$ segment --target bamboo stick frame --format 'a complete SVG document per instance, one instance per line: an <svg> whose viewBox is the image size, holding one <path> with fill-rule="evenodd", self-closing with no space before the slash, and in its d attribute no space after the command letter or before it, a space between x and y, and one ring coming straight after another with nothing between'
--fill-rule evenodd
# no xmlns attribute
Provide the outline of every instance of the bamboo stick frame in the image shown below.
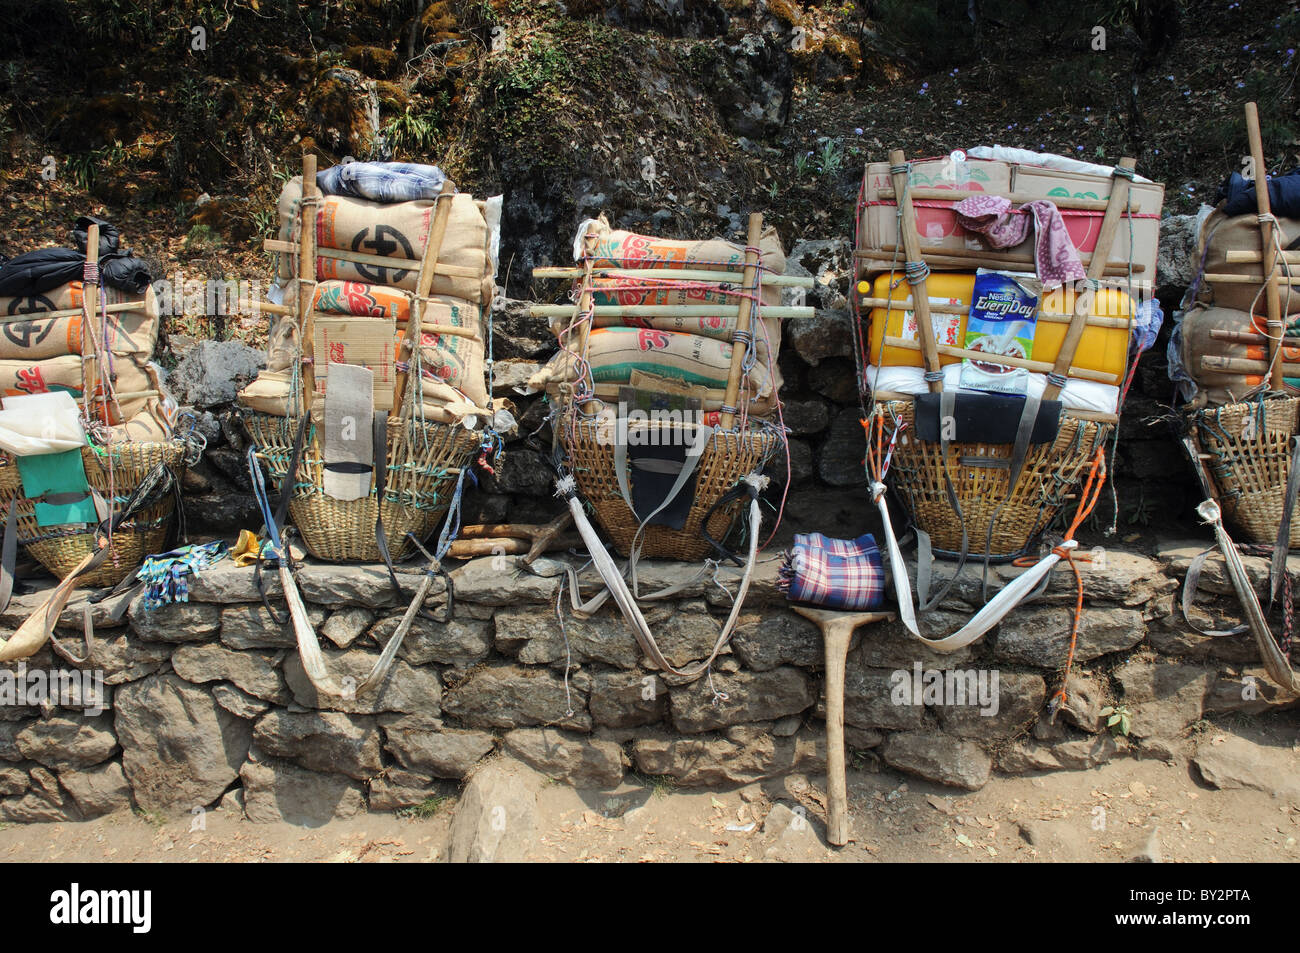
<svg viewBox="0 0 1300 953"><path fill-rule="evenodd" d="M1267 308L1268 327L1281 337L1282 319L1276 262L1275 225L1272 219L1267 176L1257 104L1249 101L1245 107L1247 132L1254 170L1256 203L1260 221L1261 246ZM1269 386L1271 390L1282 391L1284 387L1282 364L1277 360L1278 346L1275 339L1269 342L1269 360L1272 367Z"/></svg>
<svg viewBox="0 0 1300 953"><path fill-rule="evenodd" d="M430 233L421 262L416 291L411 303L411 311L399 350L398 361L410 362L422 339L422 321L424 308L431 289L437 263L445 237L456 186L448 178L444 182L437 199ZM392 415L397 418L401 415L410 372L399 369L395 373ZM422 395L417 393L415 399L422 400Z"/></svg>
<svg viewBox="0 0 1300 953"><path fill-rule="evenodd" d="M895 311L912 310L912 297L904 299L889 299L873 297L864 297L859 299L861 305L869 309L883 309ZM1129 319L1089 315L1086 322L1089 327L1116 329L1128 328L1130 323ZM969 313L970 306L939 304L931 302L929 310L933 313L964 315ZM1037 319L1052 323L1068 323L1074 319L1072 314L1038 311Z"/></svg>
<svg viewBox="0 0 1300 953"><path fill-rule="evenodd" d="M1032 267L1037 263L1032 257L1004 256L996 259L982 251L966 249L943 249L945 250L925 253L925 260L932 265L967 269L981 267L1004 271L1014 264ZM904 250L895 245L874 249L857 249L853 255L860 260L896 261L899 252ZM1125 276L1130 272L1126 263L1107 262L1104 275L1114 277ZM1134 261L1132 265L1132 273L1144 273L1146 265ZM1092 254L1080 253L1081 262L1085 267L1091 264ZM993 193L977 193L983 195Z"/></svg>
<svg viewBox="0 0 1300 953"><path fill-rule="evenodd" d="M96 384L99 372L98 343L102 338L98 308L102 276L97 276L94 283L83 281L82 308L82 393L83 413L87 420L92 420L92 407L95 403ZM97 270L99 258L99 224L91 224L87 231L86 264ZM104 417L108 417L106 404Z"/></svg>
<svg viewBox="0 0 1300 953"><path fill-rule="evenodd" d="M1268 343L1271 339L1268 335L1262 333L1249 331L1240 331L1228 329L1210 329L1210 339L1234 343L1263 345ZM1294 337L1283 337L1280 343L1282 347L1300 347L1300 338Z"/></svg>
<svg viewBox="0 0 1300 953"><path fill-rule="evenodd" d="M731 359L722 412L719 419L720 430L731 431L735 424L735 412L729 408L737 407L746 349L740 346L745 336L752 335L754 320L761 312L759 275L760 255L758 248L762 235L763 217L761 213L751 213L748 220L747 243L742 283L743 290L754 289L754 298L742 298L737 309L737 326L733 336Z"/></svg>
<svg viewBox="0 0 1300 953"><path fill-rule="evenodd" d="M304 414L310 415L315 396L313 303L316 283L316 228L318 193L316 182L317 159L314 153L304 153L302 164L302 195L299 205L300 232L299 251L297 321L301 356L301 407Z"/></svg>
<svg viewBox="0 0 1300 953"><path fill-rule="evenodd" d="M725 304L712 305L615 305L593 306L594 316L609 317L710 317L724 315L733 307ZM765 306L762 310L763 316L790 319L805 319L814 317L815 309L811 307L789 307ZM530 308L530 314L535 317L567 317L574 313L571 305L535 305Z"/></svg>
<svg viewBox="0 0 1300 953"><path fill-rule="evenodd" d="M1201 355L1201 366L1203 370L1251 374L1268 374L1272 358L1266 360L1247 358L1238 358L1215 355ZM1300 363L1277 361L1273 366L1282 368L1285 372L1282 376L1300 377Z"/></svg>
<svg viewBox="0 0 1300 953"><path fill-rule="evenodd" d="M387 256L381 256L341 249L323 248L317 247L316 252L317 258L327 258L377 266L401 271L418 271L423 259L404 259ZM446 263L440 263L435 266L435 274L450 277L482 278L481 272L469 266L463 266ZM300 244L274 239L265 239L262 246L265 251L273 253L300 254Z"/></svg>
<svg viewBox="0 0 1300 953"><path fill-rule="evenodd" d="M959 202L967 198L992 194L984 191L966 190L950 190L922 187L917 187L906 190L913 200L928 201L946 201ZM1109 204L1107 200L1052 197L1051 201L1060 208L1088 211L1105 211ZM1042 200L1043 196L1030 196L1023 193L997 193L1017 206ZM902 190L896 185L894 189L884 189L879 191L878 198L882 200L893 200Z"/></svg>
<svg viewBox="0 0 1300 953"><path fill-rule="evenodd" d="M695 269L665 269L592 268L592 277L669 280L733 284L743 284L744 273ZM761 284L768 286L814 288L815 281L813 277L764 273L761 277ZM572 279L584 277L583 269L575 267L540 267L533 270L533 277L537 279ZM672 286L665 285L666 290Z"/></svg>

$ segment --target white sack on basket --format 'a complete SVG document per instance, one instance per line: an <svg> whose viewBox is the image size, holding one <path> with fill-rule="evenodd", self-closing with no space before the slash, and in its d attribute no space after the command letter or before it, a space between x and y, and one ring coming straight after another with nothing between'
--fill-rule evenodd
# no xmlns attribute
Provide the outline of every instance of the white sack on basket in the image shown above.
<svg viewBox="0 0 1300 953"><path fill-rule="evenodd" d="M87 443L77 404L67 391L53 391L48 393L8 396L3 399L3 407L0 411L0 448L16 456L43 455L81 448Z"/></svg>

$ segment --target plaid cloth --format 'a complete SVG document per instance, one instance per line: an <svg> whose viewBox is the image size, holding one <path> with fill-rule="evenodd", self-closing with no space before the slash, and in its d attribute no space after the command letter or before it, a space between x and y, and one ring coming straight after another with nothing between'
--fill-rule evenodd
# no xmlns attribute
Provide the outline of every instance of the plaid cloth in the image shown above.
<svg viewBox="0 0 1300 953"><path fill-rule="evenodd" d="M205 569L217 562L227 554L227 545L222 541L218 540L208 543L185 546L166 553L146 557L136 577L146 585L143 594L145 609L153 609L177 602L189 602L189 576Z"/></svg>
<svg viewBox="0 0 1300 953"><path fill-rule="evenodd" d="M818 533L796 534L793 547L787 554L779 573L778 588L785 592L789 600L831 609L856 611L873 609L882 605L884 592L884 575L881 557L873 536L867 533L854 540L832 539Z"/></svg>
<svg viewBox="0 0 1300 953"><path fill-rule="evenodd" d="M430 165L392 162L350 162L332 167L317 173L317 185L324 194L349 196L382 203L389 203L433 199L440 193L446 177L439 167Z"/></svg>

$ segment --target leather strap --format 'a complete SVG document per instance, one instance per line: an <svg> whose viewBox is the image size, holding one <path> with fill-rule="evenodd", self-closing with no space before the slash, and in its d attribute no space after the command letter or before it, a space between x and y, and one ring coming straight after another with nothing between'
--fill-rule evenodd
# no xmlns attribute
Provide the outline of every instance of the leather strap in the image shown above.
<svg viewBox="0 0 1300 953"><path fill-rule="evenodd" d="M374 413L372 434L375 481L376 514L375 535L377 549L386 567L393 590L400 600L405 597L396 575L386 538L382 517L387 477L387 429L388 411L381 410Z"/></svg>

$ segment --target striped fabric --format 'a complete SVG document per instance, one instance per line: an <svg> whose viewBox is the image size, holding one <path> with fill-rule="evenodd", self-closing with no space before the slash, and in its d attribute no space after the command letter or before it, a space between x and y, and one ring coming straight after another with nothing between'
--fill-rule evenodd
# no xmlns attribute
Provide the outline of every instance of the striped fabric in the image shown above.
<svg viewBox="0 0 1300 953"><path fill-rule="evenodd" d="M317 173L317 186L325 195L343 195L383 203L391 203L433 199L440 193L446 177L439 167L421 164L389 162L349 162L333 166Z"/></svg>
<svg viewBox="0 0 1300 953"><path fill-rule="evenodd" d="M831 609L858 611L878 608L883 603L884 575L881 557L873 536L867 533L854 540L831 539L819 533L796 534L794 545L787 554L779 575L778 587L787 594L789 600Z"/></svg>

